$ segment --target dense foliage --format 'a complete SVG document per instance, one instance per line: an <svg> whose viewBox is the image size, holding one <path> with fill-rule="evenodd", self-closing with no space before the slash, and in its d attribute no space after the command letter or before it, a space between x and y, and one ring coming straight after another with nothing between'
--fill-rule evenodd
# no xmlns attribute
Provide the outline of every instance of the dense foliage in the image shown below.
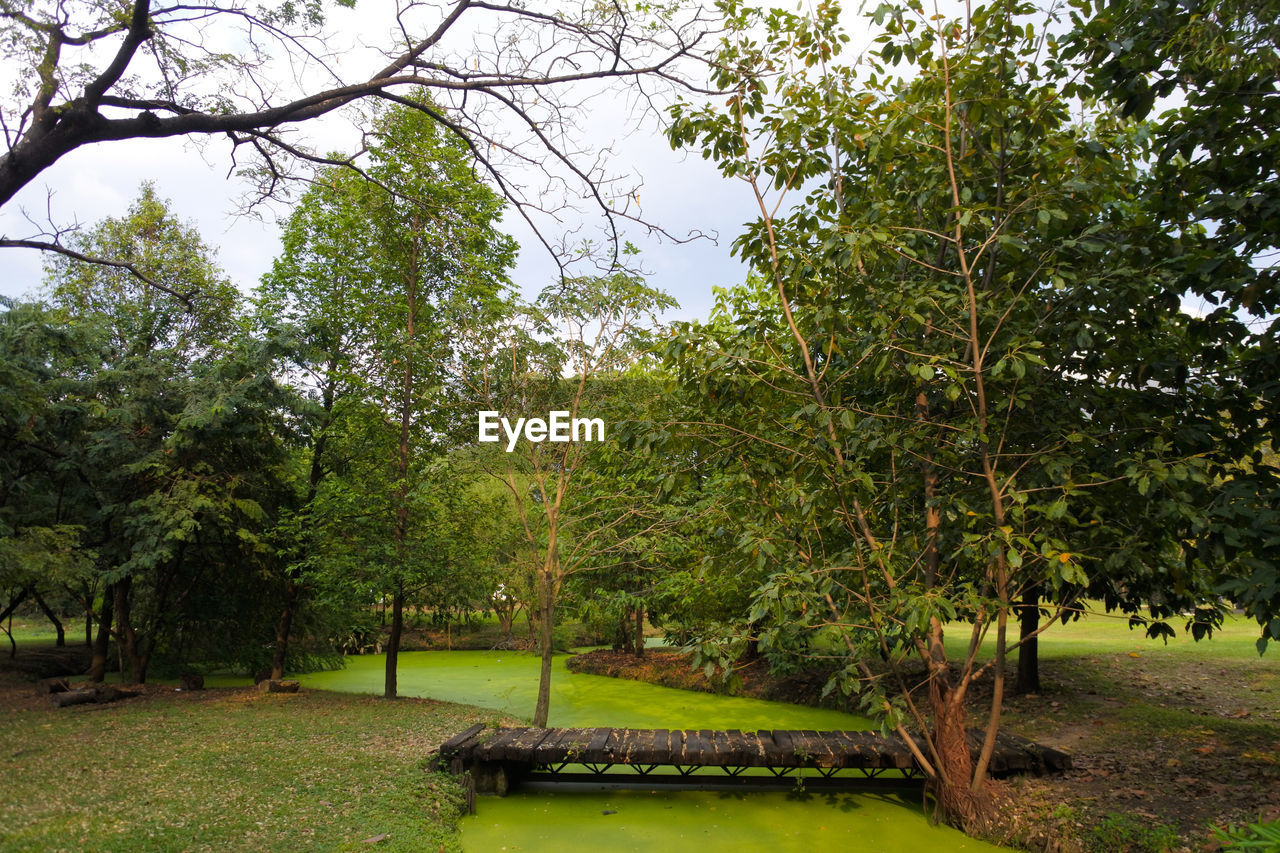
<svg viewBox="0 0 1280 853"><path fill-rule="evenodd" d="M102 221L49 263L45 302L6 305L0 323L0 606L85 615L102 679L114 639L129 678L144 680L151 664L287 669L381 642L374 608L390 613L385 695L396 696L396 659L407 608L446 622L492 608L510 641L516 612L526 612L544 658L535 722L546 723L556 621L568 610L640 656L646 625L660 623L711 672L763 657L778 671L822 670L831 692L894 729L927 732L916 753L948 818L974 824L989 812L986 772L1016 654L1018 688L1037 689L1035 638L1093 598L1158 639L1182 626L1201 639L1236 605L1259 622L1259 651L1280 635L1280 472L1275 453L1277 370L1276 9L1232 2L1077 3L1069 25L1027 1L997 0L951 20L909 0L873 10L874 47L852 63L835 3L801 15L728 3L713 83L724 97L676 105L669 136L745 186L759 213L733 244L751 275L719 293L711 317L663 329L657 317L675 303L631 273L562 278L527 305L509 293L515 244L496 230L503 202L425 91L375 117L356 170L322 167L287 221L281 254L247 311L200 237L146 187L125 216ZM511 418L599 418L608 425L604 442L476 442L478 410ZM975 718L986 733L975 761L964 734ZM981 710L970 700L980 679L992 687Z"/></svg>

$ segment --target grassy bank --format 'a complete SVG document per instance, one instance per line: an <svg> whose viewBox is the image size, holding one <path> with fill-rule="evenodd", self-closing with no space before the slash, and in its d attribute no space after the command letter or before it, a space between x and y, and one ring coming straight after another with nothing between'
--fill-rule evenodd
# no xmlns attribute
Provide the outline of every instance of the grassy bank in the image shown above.
<svg viewBox="0 0 1280 853"><path fill-rule="evenodd" d="M10 678L0 684L0 741L5 747L4 797L0 797L0 850L166 851L171 850L364 850L377 838L376 850L458 851L454 826L462 790L448 777L426 772L422 760L448 736L474 723L496 719L495 713L417 698L390 702L369 697L309 690L293 695L259 693L249 689L219 689L187 694L153 686L144 696L109 705L54 709L27 684Z"/></svg>

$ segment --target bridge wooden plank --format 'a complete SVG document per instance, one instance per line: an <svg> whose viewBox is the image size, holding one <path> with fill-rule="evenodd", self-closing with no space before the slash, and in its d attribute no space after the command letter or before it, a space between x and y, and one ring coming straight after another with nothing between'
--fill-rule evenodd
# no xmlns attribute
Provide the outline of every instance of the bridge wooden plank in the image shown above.
<svg viewBox="0 0 1280 853"><path fill-rule="evenodd" d="M649 764L660 763L661 759L654 758L659 752L657 747L659 740L664 747L667 743L667 735L665 730L645 730L644 734L638 738L631 752L632 763L639 764Z"/></svg>
<svg viewBox="0 0 1280 853"><path fill-rule="evenodd" d="M561 729L559 736L554 738L549 737L541 744L536 752L539 763L557 764L565 761L580 762L591 739L594 735L594 729L574 729Z"/></svg>
<svg viewBox="0 0 1280 853"><path fill-rule="evenodd" d="M741 730L730 730L725 732L727 743L727 750L728 764L736 766L748 766L754 754L747 743L746 738Z"/></svg>
<svg viewBox="0 0 1280 853"><path fill-rule="evenodd" d="M803 765L803 761L796 753L797 748L793 736L793 732L782 730L775 730L769 733L774 745L770 750L769 757L771 766L784 767L794 767Z"/></svg>
<svg viewBox="0 0 1280 853"><path fill-rule="evenodd" d="M668 751L671 757L670 764L680 764L682 761L684 745L683 744L683 730L668 730L668 736L669 746Z"/></svg>
<svg viewBox="0 0 1280 853"><path fill-rule="evenodd" d="M634 744L638 730L626 729L614 730L612 735L607 741L604 748L605 752L610 756L610 760L615 763L631 763L628 756L630 747Z"/></svg>
<svg viewBox="0 0 1280 853"><path fill-rule="evenodd" d="M711 766L726 766L738 763L734 759L734 746L730 739L728 732L719 730L710 732L712 748L710 759Z"/></svg>
<svg viewBox="0 0 1280 853"><path fill-rule="evenodd" d="M861 741L849 736L854 733L843 731L831 731L827 735L828 744L834 754L834 761L832 766L841 768L856 767L866 758L860 751Z"/></svg>
<svg viewBox="0 0 1280 853"><path fill-rule="evenodd" d="M590 730L591 735L583 754L583 761L591 763L611 763L612 759L611 752L605 749L611 738L615 738L618 730L607 728L595 728Z"/></svg>
<svg viewBox="0 0 1280 853"><path fill-rule="evenodd" d="M803 750L809 759L809 765L820 767L830 767L835 759L833 754L821 733L813 730L802 730L801 734L803 741Z"/></svg>
<svg viewBox="0 0 1280 853"><path fill-rule="evenodd" d="M883 736L870 732L859 732L857 740L861 742L860 754L865 754L869 768L892 769L903 769L902 762L907 762L906 767L913 766L912 756L901 740L894 736Z"/></svg>
<svg viewBox="0 0 1280 853"><path fill-rule="evenodd" d="M704 741L705 747L705 754L703 759L703 763L708 766L721 766L724 762L720 753L721 745L717 738L717 732L710 730L699 730L699 736Z"/></svg>
<svg viewBox="0 0 1280 853"><path fill-rule="evenodd" d="M640 737L631 753L632 763L641 764L653 764L666 763L671 753L669 746L669 731L664 729L648 730Z"/></svg>
<svg viewBox="0 0 1280 853"><path fill-rule="evenodd" d="M703 765L717 766L720 762L717 750L716 733L712 730L699 730L698 734L704 750L703 761Z"/></svg>
<svg viewBox="0 0 1280 853"><path fill-rule="evenodd" d="M730 755L731 748L725 731L715 730L707 732L711 748L709 758L710 766L726 766L732 763Z"/></svg>
<svg viewBox="0 0 1280 853"><path fill-rule="evenodd" d="M456 755L460 755L477 741L480 734L485 731L487 727L484 723L477 723L447 740L440 748L440 754L447 759Z"/></svg>
<svg viewBox="0 0 1280 853"><path fill-rule="evenodd" d="M659 734L656 730L648 729L636 732L633 741L628 748L628 758L630 764L648 764L653 763L652 758L655 740Z"/></svg>
<svg viewBox="0 0 1280 853"><path fill-rule="evenodd" d="M742 735L751 754L747 763L749 767L763 767L768 766L768 753L764 743L764 739L758 731L744 731ZM768 738L768 743L773 743L773 738Z"/></svg>
<svg viewBox="0 0 1280 853"><path fill-rule="evenodd" d="M681 730L682 740L681 763L686 765L691 764L701 764L701 757L703 750L698 734L696 730Z"/></svg>
<svg viewBox="0 0 1280 853"><path fill-rule="evenodd" d="M897 769L908 769L916 767L915 758L907 744L900 737L886 736L884 739L886 748L884 754L885 767ZM915 739L917 747L924 755L928 756L928 749L923 739Z"/></svg>
<svg viewBox="0 0 1280 853"><path fill-rule="evenodd" d="M474 751L474 756L480 760L503 760L507 744L524 733L526 729L522 727L518 728L499 729L493 736L477 746Z"/></svg>
<svg viewBox="0 0 1280 853"><path fill-rule="evenodd" d="M523 763L534 763L534 754L538 745L555 732L555 730L546 728L527 728L519 737L508 743L505 750L504 759Z"/></svg>
<svg viewBox="0 0 1280 853"><path fill-rule="evenodd" d="M710 730L687 730L686 735L686 763L704 766L708 764L713 747L710 741Z"/></svg>

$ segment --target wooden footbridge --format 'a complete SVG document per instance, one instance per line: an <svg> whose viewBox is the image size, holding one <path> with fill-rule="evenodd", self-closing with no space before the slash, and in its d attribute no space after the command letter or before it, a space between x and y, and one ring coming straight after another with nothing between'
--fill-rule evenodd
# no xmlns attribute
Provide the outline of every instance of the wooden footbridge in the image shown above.
<svg viewBox="0 0 1280 853"><path fill-rule="evenodd" d="M689 787L736 785L762 787L797 784L802 775L805 788L917 785L923 774L902 738L857 731L737 731L589 728L487 728L480 723L443 743L435 763L457 774L469 774L476 792L504 794L519 781L598 783L646 787L674 785ZM992 775L1061 773L1071 767L1071 755L1004 732L998 736L989 766ZM981 733L970 732L970 746L976 759Z"/></svg>

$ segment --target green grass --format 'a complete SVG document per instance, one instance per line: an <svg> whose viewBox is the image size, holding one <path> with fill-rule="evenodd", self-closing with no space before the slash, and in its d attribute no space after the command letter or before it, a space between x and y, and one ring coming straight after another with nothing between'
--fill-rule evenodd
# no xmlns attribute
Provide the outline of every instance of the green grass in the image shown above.
<svg viewBox="0 0 1280 853"><path fill-rule="evenodd" d="M16 617L10 623L7 619L4 627L11 630L14 641L20 650L31 645L40 644L51 644L56 641L56 630L50 622L42 617L25 619ZM68 643L83 642L83 619L63 620ZM9 638L0 631L0 654L7 654L10 647Z"/></svg>
<svg viewBox="0 0 1280 853"><path fill-rule="evenodd" d="M82 706L57 710L32 702L0 718L0 742L5 745L4 797L0 797L0 850L166 851L171 850L327 850L368 849L364 840L385 835L377 850L459 850L455 827L462 791L451 777L427 772L421 762L449 736L478 721L496 721L496 714L464 706L419 700L386 701L368 697L309 690L293 695L239 691L151 695L106 706Z"/></svg>
<svg viewBox="0 0 1280 853"><path fill-rule="evenodd" d="M1260 631L1256 621L1237 615L1229 615L1222 628L1211 637L1197 642L1184 630L1185 618L1167 620L1179 634L1166 642L1146 637L1144 627L1130 629L1127 617L1102 612L1100 607L1090 603L1085 617L1066 624L1054 623L1039 636L1039 655L1042 660L1073 658L1096 654L1116 654L1129 653L1161 659L1201 659L1205 658L1258 661L1259 656L1255 645ZM948 654L955 657L963 654L968 645L969 633L966 625L954 625L947 635ZM994 648L995 629L993 625L984 642L984 651ZM1010 619L1008 630L1011 643L1017 638L1017 623Z"/></svg>

